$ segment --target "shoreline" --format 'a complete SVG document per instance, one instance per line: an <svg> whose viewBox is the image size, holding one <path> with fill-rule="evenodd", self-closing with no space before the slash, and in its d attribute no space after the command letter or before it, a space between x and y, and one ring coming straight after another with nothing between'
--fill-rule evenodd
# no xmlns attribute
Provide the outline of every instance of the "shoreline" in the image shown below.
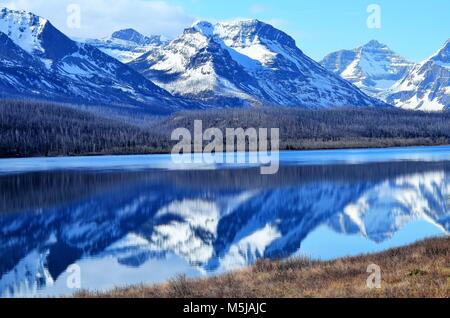
<svg viewBox="0 0 450 318"><path fill-rule="evenodd" d="M206 168L217 170L235 168L262 168L265 164L251 162L239 163L234 158L233 162L225 160L226 152L218 156L224 160L212 164L207 162L195 163L194 161L185 163L177 168L177 164L169 154L110 155L96 156L78 156L7 158L0 159L0 175L46 171L81 170L127 169L148 170L183 170L188 171L201 170ZM318 150L282 150L278 153L268 155L273 159L270 164L278 167L294 165L300 166L325 165L345 165L395 162L402 163L421 161L422 162L436 162L449 163L450 145L437 146L391 147L383 148L322 149ZM245 152L245 158L259 156L260 153L251 153ZM187 156L192 158L192 154Z"/></svg>
<svg viewBox="0 0 450 318"><path fill-rule="evenodd" d="M70 158L108 157L135 156L164 155L170 155L171 151L156 151L154 152L136 152L124 153L120 152L106 153L95 153L59 155L44 156L40 155L22 156L21 155L15 156L5 156L0 153L0 160L9 159L47 159ZM446 147L450 147L450 144L446 143L437 143L435 144L414 144L386 146L384 147L366 145L368 146L342 147L303 148L295 149L280 149L279 152L303 152L318 151L361 150L367 150L400 149L427 148ZM228 152L224 152L221 154L225 154Z"/></svg>
<svg viewBox="0 0 450 318"><path fill-rule="evenodd" d="M99 293L83 291L75 295L76 298L302 298L306 297L321 298L356 298L450 298L450 236L420 241L408 246L391 249L378 253L338 259L331 261L317 261L306 259L296 259L280 261L261 260L249 268L218 276L200 279L188 279L184 276L179 276L163 284L132 286ZM367 271L370 264L376 264L381 270L381 288L367 288L367 281L370 275Z"/></svg>

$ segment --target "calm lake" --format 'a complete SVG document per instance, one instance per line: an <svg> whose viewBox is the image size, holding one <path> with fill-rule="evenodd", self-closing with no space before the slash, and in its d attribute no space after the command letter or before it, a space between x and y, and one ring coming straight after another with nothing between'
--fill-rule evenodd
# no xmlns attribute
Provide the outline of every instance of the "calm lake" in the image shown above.
<svg viewBox="0 0 450 318"><path fill-rule="evenodd" d="M282 152L280 171L274 175L261 175L259 167L242 165L176 166L168 155L107 157L8 159L0 160L0 297L69 295L76 291L70 283L76 273L83 289L99 291L132 284L164 282L182 272L191 278L214 275L249 266L262 257L273 259L304 256L325 260L379 251L408 244L427 237L450 235L450 147L419 147L390 149Z"/></svg>

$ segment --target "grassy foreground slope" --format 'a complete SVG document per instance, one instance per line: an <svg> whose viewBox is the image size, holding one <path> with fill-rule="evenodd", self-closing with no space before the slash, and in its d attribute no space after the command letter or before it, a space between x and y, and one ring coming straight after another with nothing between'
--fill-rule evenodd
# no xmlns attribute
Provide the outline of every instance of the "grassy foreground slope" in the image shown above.
<svg viewBox="0 0 450 318"><path fill-rule="evenodd" d="M266 298L341 297L367 297L374 298L411 297L450 298L450 237L426 240L406 247L389 250L382 253L342 259L327 262L313 261L303 259L284 261L260 261L254 266L248 269L220 276L205 279L189 280L181 276L165 284L154 286L137 286L121 289L117 289L108 293L95 294L84 292L76 296L81 297L104 297L199 298L207 297L222 298ZM368 289L367 282L369 275L366 271L369 264L375 264L381 267L381 289Z"/></svg>

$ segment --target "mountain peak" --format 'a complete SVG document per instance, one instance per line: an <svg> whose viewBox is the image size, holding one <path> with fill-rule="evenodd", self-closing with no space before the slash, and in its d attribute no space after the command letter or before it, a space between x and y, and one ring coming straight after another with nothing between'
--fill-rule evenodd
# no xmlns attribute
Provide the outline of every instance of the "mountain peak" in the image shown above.
<svg viewBox="0 0 450 318"><path fill-rule="evenodd" d="M18 45L28 53L37 52L43 52L44 48L42 46L41 39L43 32L49 24L48 20L29 12L24 11L12 10L3 7L0 11L0 32L4 33L14 41Z"/></svg>
<svg viewBox="0 0 450 318"><path fill-rule="evenodd" d="M394 84L405 76L413 66L413 64L397 54L384 44L376 40L372 40L362 46L351 50L343 50L332 53L326 56L321 63L325 68L351 82L370 96L383 99L385 92L391 88Z"/></svg>
<svg viewBox="0 0 450 318"><path fill-rule="evenodd" d="M47 24L48 20L29 12L22 10L12 10L4 7L0 9L0 20L5 21L12 23L31 26L41 26Z"/></svg>
<svg viewBox="0 0 450 318"><path fill-rule="evenodd" d="M236 20L221 22L216 25L219 27L230 29L240 29L242 34L257 34L261 35L269 30L274 31L281 33L285 33L284 32L265 22L261 21L257 19L246 19L242 20Z"/></svg>
<svg viewBox="0 0 450 318"><path fill-rule="evenodd" d="M214 33L214 25L211 23L207 21L197 20L199 21L194 22L191 28L198 32L199 32L207 36L212 36Z"/></svg>
<svg viewBox="0 0 450 318"><path fill-rule="evenodd" d="M130 28L126 28L128 29L124 29L114 32L111 37L119 39L128 40L140 39L140 38L144 37L143 35L134 29Z"/></svg>
<svg viewBox="0 0 450 318"><path fill-rule="evenodd" d="M295 41L287 34L269 24L256 19L246 19L242 20L235 20L219 22L214 24L207 21L198 20L188 30L194 30L201 33L207 37L217 35L221 37L234 37L242 39L246 38L251 39L257 38L287 43L291 45L295 45Z"/></svg>
<svg viewBox="0 0 450 318"><path fill-rule="evenodd" d="M370 41L364 45L363 44L363 48L381 49L386 48L388 47L384 44L379 42L380 41L374 40L372 40Z"/></svg>
<svg viewBox="0 0 450 318"><path fill-rule="evenodd" d="M446 68L450 69L450 39L449 39L443 44L444 45L440 48L433 54L428 58L422 61L419 65L423 67L424 66L425 66L431 62L435 62L441 66L443 66Z"/></svg>
<svg viewBox="0 0 450 318"><path fill-rule="evenodd" d="M244 46L250 43L256 43L258 42L268 44L274 42L285 47L289 47L292 49L298 49L295 41L291 36L269 24L256 19L250 20L239 20L227 22L221 22L216 25L216 31L222 38L227 39Z"/></svg>
<svg viewBox="0 0 450 318"><path fill-rule="evenodd" d="M110 39L123 41L130 42L137 45L142 46L151 46L149 45L158 46L167 43L167 39L163 38L163 36L158 35L146 36L132 28L126 28L128 29L123 29L115 32L111 35Z"/></svg>
<svg viewBox="0 0 450 318"><path fill-rule="evenodd" d="M162 41L160 36L156 36L148 37L142 34L134 29L130 28L126 28L128 29L124 29L114 32L111 36L111 38L114 39L125 41L132 42L139 45L143 45L158 44Z"/></svg>
<svg viewBox="0 0 450 318"><path fill-rule="evenodd" d="M257 19L239 19L241 20L236 20L226 21L219 24L227 25L244 26L251 26L266 25L270 25Z"/></svg>
<svg viewBox="0 0 450 318"><path fill-rule="evenodd" d="M445 43L443 47L431 58L434 60L439 60L443 62L449 63L450 61L450 39L448 39Z"/></svg>

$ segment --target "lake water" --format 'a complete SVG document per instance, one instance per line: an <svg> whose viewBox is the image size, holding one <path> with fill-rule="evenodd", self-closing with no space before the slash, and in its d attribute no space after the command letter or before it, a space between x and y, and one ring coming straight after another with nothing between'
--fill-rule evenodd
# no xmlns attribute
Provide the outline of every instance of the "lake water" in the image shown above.
<svg viewBox="0 0 450 318"><path fill-rule="evenodd" d="M275 259L302 256L325 260L380 251L393 247L402 246L427 237L450 235L450 147L413 148L292 152L281 152L281 167L276 175L261 175L258 167L241 165L179 166L173 164L168 156L120 156L116 157L7 159L0 162L0 297L71 295L75 291L73 283L79 276L82 289L99 291L132 284L164 282L182 273L192 278L218 274L248 266L261 258Z"/></svg>

